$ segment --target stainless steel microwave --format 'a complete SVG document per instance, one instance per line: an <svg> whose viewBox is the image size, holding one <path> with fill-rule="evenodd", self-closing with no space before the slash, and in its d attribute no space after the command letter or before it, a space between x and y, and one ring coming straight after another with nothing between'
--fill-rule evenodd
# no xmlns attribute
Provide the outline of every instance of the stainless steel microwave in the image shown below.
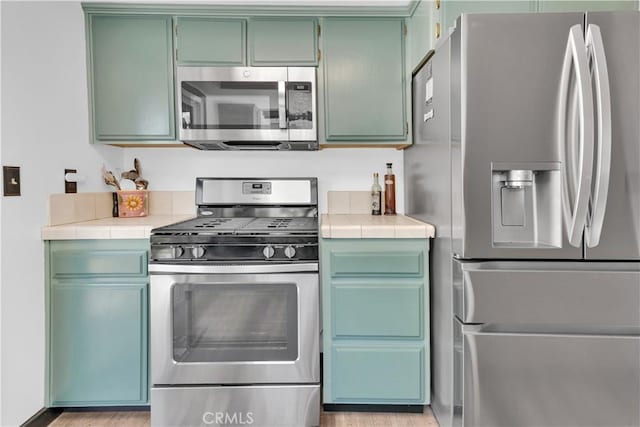
<svg viewBox="0 0 640 427"><path fill-rule="evenodd" d="M196 148L209 150L240 149L267 150L314 150L318 149L316 119L316 69L312 67L177 67L177 98L179 140Z"/></svg>

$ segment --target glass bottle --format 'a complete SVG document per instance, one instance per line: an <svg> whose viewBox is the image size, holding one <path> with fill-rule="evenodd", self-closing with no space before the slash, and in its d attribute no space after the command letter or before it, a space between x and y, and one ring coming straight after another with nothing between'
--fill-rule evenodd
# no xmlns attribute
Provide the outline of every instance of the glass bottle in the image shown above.
<svg viewBox="0 0 640 427"><path fill-rule="evenodd" d="M379 177L378 173L373 173L373 184L371 188L371 207L372 215L381 215L381 197L382 189L379 183Z"/></svg>
<svg viewBox="0 0 640 427"><path fill-rule="evenodd" d="M384 177L385 191L385 204L384 215L396 215L396 207L395 184L395 176L392 170L392 163L387 163L387 172Z"/></svg>

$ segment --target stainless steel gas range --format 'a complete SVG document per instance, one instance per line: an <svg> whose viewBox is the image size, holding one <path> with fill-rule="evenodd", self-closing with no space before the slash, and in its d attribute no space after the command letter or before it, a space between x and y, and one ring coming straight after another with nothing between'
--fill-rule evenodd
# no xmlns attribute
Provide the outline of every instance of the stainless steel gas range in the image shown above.
<svg viewBox="0 0 640 427"><path fill-rule="evenodd" d="M151 425L156 426L213 426L242 425L265 426L319 426L320 395L319 376L319 316L317 182L316 178L197 178L196 183L197 218L153 230L151 234L151 394Z"/></svg>

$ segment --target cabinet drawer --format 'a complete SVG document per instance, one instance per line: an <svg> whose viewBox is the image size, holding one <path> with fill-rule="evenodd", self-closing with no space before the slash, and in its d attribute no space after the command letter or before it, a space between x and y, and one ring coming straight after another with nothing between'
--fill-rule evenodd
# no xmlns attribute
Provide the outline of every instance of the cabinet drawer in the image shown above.
<svg viewBox="0 0 640 427"><path fill-rule="evenodd" d="M410 285L363 285L334 285L332 289L333 323L334 327L333 332L334 337L358 336L373 337L395 337L418 338L422 337L423 309L423 284Z"/></svg>
<svg viewBox="0 0 640 427"><path fill-rule="evenodd" d="M336 402L382 401L387 402L399 401L408 402L421 402L424 398L424 348L420 346L402 347L396 344L392 347L376 346L358 346L334 345L332 350L333 356L332 366L333 384L333 395Z"/></svg>
<svg viewBox="0 0 640 427"><path fill-rule="evenodd" d="M423 277L424 253L421 251L409 251L387 252L369 251L347 252L337 251L331 253L330 257L331 273L332 277L369 276Z"/></svg>
<svg viewBox="0 0 640 427"><path fill-rule="evenodd" d="M67 278L78 277L83 277L92 275L113 276L126 276L143 277L147 275L147 251L143 250L101 251L102 250L90 251L63 250L65 251L57 251L52 254L51 270L52 276L58 278L63 277Z"/></svg>

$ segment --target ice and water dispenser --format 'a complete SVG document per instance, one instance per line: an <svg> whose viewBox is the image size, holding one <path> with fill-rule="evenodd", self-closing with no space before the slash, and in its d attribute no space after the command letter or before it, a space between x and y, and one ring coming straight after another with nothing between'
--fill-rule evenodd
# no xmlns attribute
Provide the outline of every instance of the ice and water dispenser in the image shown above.
<svg viewBox="0 0 640 427"><path fill-rule="evenodd" d="M493 162L492 167L492 237L494 247L550 248L562 246L561 176L559 162L499 163Z"/></svg>

